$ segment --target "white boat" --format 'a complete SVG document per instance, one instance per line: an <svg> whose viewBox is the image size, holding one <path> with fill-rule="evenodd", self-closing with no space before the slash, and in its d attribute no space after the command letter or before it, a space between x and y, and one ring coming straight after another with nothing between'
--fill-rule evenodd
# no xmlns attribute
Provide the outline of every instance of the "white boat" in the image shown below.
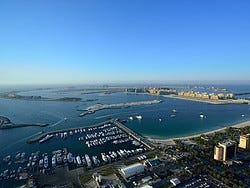
<svg viewBox="0 0 250 188"><path fill-rule="evenodd" d="M56 160L58 164L61 164L63 159L60 155L58 156L57 156Z"/></svg>
<svg viewBox="0 0 250 188"><path fill-rule="evenodd" d="M143 116L139 115L135 117L139 120L143 119L142 118L142 117Z"/></svg>
<svg viewBox="0 0 250 188"><path fill-rule="evenodd" d="M56 157L54 155L52 158L52 167L55 167L56 165Z"/></svg>
<svg viewBox="0 0 250 188"><path fill-rule="evenodd" d="M176 115L173 114L169 116L172 118L176 116Z"/></svg>
<svg viewBox="0 0 250 188"><path fill-rule="evenodd" d="M85 165L86 163L85 157L83 155L82 157L82 164Z"/></svg>
<svg viewBox="0 0 250 188"><path fill-rule="evenodd" d="M50 134L47 135L43 138L40 140L39 139L39 143L42 143L52 138L54 135Z"/></svg>
<svg viewBox="0 0 250 188"><path fill-rule="evenodd" d="M133 117L131 116L130 115L129 120L133 120Z"/></svg>
<svg viewBox="0 0 250 188"><path fill-rule="evenodd" d="M81 165L82 164L82 160L81 160L80 156L78 156L76 157L77 165Z"/></svg>
<svg viewBox="0 0 250 188"><path fill-rule="evenodd" d="M108 155L106 155L108 162L111 162L111 157Z"/></svg>
<svg viewBox="0 0 250 188"><path fill-rule="evenodd" d="M101 153L102 158L105 163L109 162L108 161L107 157L106 157L105 153Z"/></svg>
<svg viewBox="0 0 250 188"><path fill-rule="evenodd" d="M203 113L200 113L200 117L202 120L205 116Z"/></svg>
<svg viewBox="0 0 250 188"><path fill-rule="evenodd" d="M87 164L88 167L91 167L92 165L90 158L86 153L85 156L85 157Z"/></svg>
<svg viewBox="0 0 250 188"><path fill-rule="evenodd" d="M63 162L66 163L67 163L67 159L66 155L63 155Z"/></svg>
<svg viewBox="0 0 250 188"><path fill-rule="evenodd" d="M99 159L98 161L97 156L92 156L92 160L95 165L98 165L99 163Z"/></svg>
<svg viewBox="0 0 250 188"><path fill-rule="evenodd" d="M69 163L72 163L74 160L72 153L68 153L67 158Z"/></svg>
<svg viewBox="0 0 250 188"><path fill-rule="evenodd" d="M42 168L43 166L43 159L40 159L39 162L39 167Z"/></svg>
<svg viewBox="0 0 250 188"><path fill-rule="evenodd" d="M44 157L44 168L48 168L48 156L46 154Z"/></svg>

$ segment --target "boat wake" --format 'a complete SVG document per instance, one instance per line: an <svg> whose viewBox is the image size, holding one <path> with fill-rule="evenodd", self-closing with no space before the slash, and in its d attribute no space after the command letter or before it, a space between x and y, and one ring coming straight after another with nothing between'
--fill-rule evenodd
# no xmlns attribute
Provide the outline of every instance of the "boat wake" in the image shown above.
<svg viewBox="0 0 250 188"><path fill-rule="evenodd" d="M117 115L124 115L128 114L133 115L137 115L139 113L133 113L131 114L131 112L127 112L123 113L117 113L109 114L101 116L100 116L93 118L96 120L105 118L110 117Z"/></svg>
<svg viewBox="0 0 250 188"><path fill-rule="evenodd" d="M65 118L64 118L53 124L47 127L49 128L54 127L67 120L66 116Z"/></svg>

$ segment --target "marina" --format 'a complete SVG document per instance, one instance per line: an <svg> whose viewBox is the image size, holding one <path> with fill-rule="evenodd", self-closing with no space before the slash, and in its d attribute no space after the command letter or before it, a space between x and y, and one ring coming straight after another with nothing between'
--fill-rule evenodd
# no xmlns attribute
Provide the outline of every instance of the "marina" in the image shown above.
<svg viewBox="0 0 250 188"><path fill-rule="evenodd" d="M26 122L30 124L34 122L48 122L49 126L42 127L38 126L26 127L21 127L17 129L12 129L0 130L2 146L0 156L1 162L0 169L1 179L3 183L14 182L15 186L35 172L49 174L54 173L56 169L62 167L70 170L81 167L87 170L101 167L105 164L110 165L114 162L135 156L136 159L141 160L155 146L145 140L145 136L152 138L168 138L196 134L219 127L224 127L238 122L249 120L249 105L229 105L219 105L217 106L176 99L140 94L142 95L136 95L121 93L115 93L104 97L96 95L89 95L85 98L97 98L99 103L108 104L119 104L128 102L162 100L163 101L155 105L139 105L128 108L117 107L98 111L83 118L79 118L79 111L76 109L87 109L89 105L95 105L94 101L87 104L78 103L50 102L25 101L17 100L13 104L4 99L0 99L0 103L3 107L2 116L14 118L12 109L17 109L14 113L15 117L14 122ZM116 118L128 120L125 122L117 121ZM200 112L204 113L204 117L201 121ZM23 111L27 114L29 118L23 116ZM191 110L188 105L193 105ZM20 156L25 153L24 157Z"/></svg>
<svg viewBox="0 0 250 188"><path fill-rule="evenodd" d="M72 169L82 167L89 169L102 165L133 156L140 155L153 149L153 145L146 141L146 139L129 129L116 119L112 119L104 122L89 126L74 128L48 132L43 132L42 135L35 136L32 140L27 142L31 144L46 144L52 140L65 142L69 138L78 140L79 144L84 144L89 148L96 148L106 144L109 145L116 145L111 150L107 150L91 155L84 151L84 153L75 153L71 152L66 148L56 150L51 152L43 153L39 151L28 155L24 152L18 152L15 157L9 155L3 158L3 163L6 164L6 169L0 172L0 180L7 180L12 179L19 181L25 179L24 176L28 178L28 174L36 172L47 174L51 173L55 168L63 166ZM14 170L12 167L12 163L16 164ZM125 144L127 144L125 148Z"/></svg>

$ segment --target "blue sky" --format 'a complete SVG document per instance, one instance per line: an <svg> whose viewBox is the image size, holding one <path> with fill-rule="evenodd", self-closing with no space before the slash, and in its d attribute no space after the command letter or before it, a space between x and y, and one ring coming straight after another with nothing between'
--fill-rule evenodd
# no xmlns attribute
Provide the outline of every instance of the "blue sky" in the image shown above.
<svg viewBox="0 0 250 188"><path fill-rule="evenodd" d="M223 0L216 1L168 0L157 1L139 0L98 0L81 1L45 0L36 1L24 0L1 0L0 8L0 84L45 84L72 83L119 82L173 80L250 80L250 2L246 0L239 1Z"/></svg>

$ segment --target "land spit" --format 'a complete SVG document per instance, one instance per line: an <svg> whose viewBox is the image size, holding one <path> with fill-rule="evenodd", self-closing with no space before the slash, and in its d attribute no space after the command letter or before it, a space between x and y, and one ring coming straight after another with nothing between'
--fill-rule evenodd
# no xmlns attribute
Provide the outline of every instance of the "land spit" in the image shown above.
<svg viewBox="0 0 250 188"><path fill-rule="evenodd" d="M8 129L21 127L32 126L38 126L43 127L48 125L50 124L42 123L36 123L28 124L24 123L20 124L16 124L12 122L11 121L10 119L6 117L0 116L0 129Z"/></svg>
<svg viewBox="0 0 250 188"><path fill-rule="evenodd" d="M124 103L108 104L97 104L89 107L84 111L86 112L81 113L79 116L81 117L86 115L89 114L95 113L97 111L105 109L119 108L124 107L128 107L142 105L148 105L157 104L162 102L162 100L153 100L151 101L146 101L130 102Z"/></svg>

